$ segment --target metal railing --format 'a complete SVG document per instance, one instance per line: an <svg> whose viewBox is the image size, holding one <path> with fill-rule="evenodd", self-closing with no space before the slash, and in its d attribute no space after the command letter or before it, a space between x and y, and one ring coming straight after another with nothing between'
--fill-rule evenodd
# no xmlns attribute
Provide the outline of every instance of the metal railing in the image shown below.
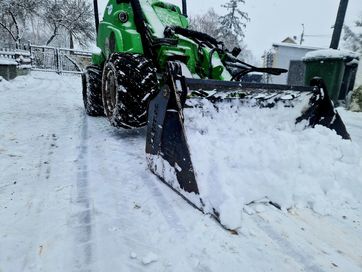
<svg viewBox="0 0 362 272"><path fill-rule="evenodd" d="M17 68L25 68L34 70L61 73L82 73L85 67L91 64L91 57L92 53L86 51L52 47L47 46L27 45L28 50L10 49L0 49L0 58L5 59L12 60L17 63Z"/></svg>
<svg viewBox="0 0 362 272"><path fill-rule="evenodd" d="M92 53L86 51L76 50L64 48L59 48L44 46L30 45L30 52L32 60L32 70L45 71L61 73L82 73L85 67L91 64L91 57Z"/></svg>

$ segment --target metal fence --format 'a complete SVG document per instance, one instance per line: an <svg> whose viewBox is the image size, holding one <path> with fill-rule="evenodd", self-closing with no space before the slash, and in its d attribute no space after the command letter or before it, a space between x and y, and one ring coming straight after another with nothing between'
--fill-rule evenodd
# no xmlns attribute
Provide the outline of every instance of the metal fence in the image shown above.
<svg viewBox="0 0 362 272"><path fill-rule="evenodd" d="M43 46L30 45L30 52L32 60L31 64L33 70L47 71L61 73L82 73L83 69L91 63L91 57L92 53L84 51L63 48L59 48Z"/></svg>

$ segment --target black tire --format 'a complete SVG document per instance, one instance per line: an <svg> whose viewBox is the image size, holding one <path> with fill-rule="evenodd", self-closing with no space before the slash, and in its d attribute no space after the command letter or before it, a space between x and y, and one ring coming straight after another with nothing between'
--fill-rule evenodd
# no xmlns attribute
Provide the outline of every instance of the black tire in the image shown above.
<svg viewBox="0 0 362 272"><path fill-rule="evenodd" d="M158 91L158 83L156 71L151 61L143 56L121 53L113 53L105 65L103 70L102 83L102 94L105 113L109 120L111 125L128 129L142 127L147 124L147 112L149 103Z"/></svg>
<svg viewBox="0 0 362 272"><path fill-rule="evenodd" d="M86 113L90 116L104 116L104 111L102 97L102 70L97 66L88 66L85 71L82 75L83 95L83 100Z"/></svg>

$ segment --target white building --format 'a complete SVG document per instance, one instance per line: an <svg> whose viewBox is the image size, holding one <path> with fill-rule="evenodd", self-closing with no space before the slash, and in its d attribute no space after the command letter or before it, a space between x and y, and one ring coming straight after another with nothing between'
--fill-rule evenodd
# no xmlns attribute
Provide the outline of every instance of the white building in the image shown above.
<svg viewBox="0 0 362 272"><path fill-rule="evenodd" d="M281 43L274 43L272 49L265 53L264 57L264 66L266 67L283 68L289 70L291 61L301 61L305 54L311 51L322 49L321 48L298 45L292 38L287 38ZM277 76L267 76L266 80L268 83L279 84L287 84L288 78L288 73Z"/></svg>

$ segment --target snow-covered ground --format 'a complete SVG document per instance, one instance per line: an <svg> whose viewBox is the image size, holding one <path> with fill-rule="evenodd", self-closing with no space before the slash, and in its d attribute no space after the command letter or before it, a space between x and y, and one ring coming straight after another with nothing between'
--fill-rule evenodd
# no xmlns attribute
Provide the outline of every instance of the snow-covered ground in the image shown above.
<svg viewBox="0 0 362 272"><path fill-rule="evenodd" d="M329 210L322 212L311 205L299 205L282 211L261 201L249 205L244 209L240 234L236 236L222 229L215 221L192 208L148 171L144 154L145 130L126 131L112 128L104 118L91 118L85 116L82 104L80 78L75 76L61 76L43 73L35 73L9 82L0 82L0 272L35 271L230 271L362 271L362 209L358 195L362 188L360 172L358 161L362 153L362 114L340 110L343 118L353 139L353 143L342 143L340 139L322 131L317 132L326 137L310 144L294 134L294 150L299 148L298 161L305 163L304 153L319 149L318 142L325 149L328 145L332 148L331 155L342 155L334 161L327 157L326 163L345 164L350 166L343 169L349 173L328 172L328 179L348 178L349 184L332 182L333 192L342 184L341 195L349 191L351 203L340 203L342 198L339 194ZM265 166L274 159L263 157L262 149L267 145L263 141L259 147L253 147L252 154L260 154L260 160L254 157L246 158L244 164L250 173L257 173L261 164ZM294 172L296 165L291 157L292 170L272 168L275 181L294 178L298 181L314 173ZM273 187L263 188L262 178L255 181L255 191L271 189L270 195L280 197ZM324 158L317 153L305 155L319 165ZM228 158L221 158L209 163L219 163L222 171ZM286 159L275 154L275 164L287 164ZM305 197L317 187L310 183L306 188ZM314 132L303 131L305 137L312 136ZM285 194L285 205L290 204L289 196ZM250 170L253 160L255 168Z"/></svg>

